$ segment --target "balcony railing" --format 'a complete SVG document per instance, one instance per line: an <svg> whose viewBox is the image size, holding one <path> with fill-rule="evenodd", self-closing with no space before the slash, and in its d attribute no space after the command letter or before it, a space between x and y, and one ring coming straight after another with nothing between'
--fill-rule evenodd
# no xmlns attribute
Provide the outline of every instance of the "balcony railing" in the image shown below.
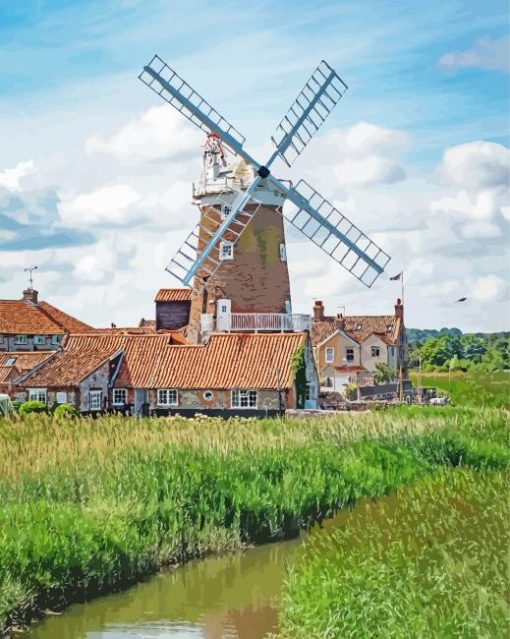
<svg viewBox="0 0 510 639"><path fill-rule="evenodd" d="M221 316L216 320L216 326L212 315L202 315L201 318L202 333L208 333L214 330L222 332L257 332L261 331L276 332L282 332L286 331L297 332L310 330L311 319L309 315L303 314L254 313L232 313L232 314Z"/></svg>

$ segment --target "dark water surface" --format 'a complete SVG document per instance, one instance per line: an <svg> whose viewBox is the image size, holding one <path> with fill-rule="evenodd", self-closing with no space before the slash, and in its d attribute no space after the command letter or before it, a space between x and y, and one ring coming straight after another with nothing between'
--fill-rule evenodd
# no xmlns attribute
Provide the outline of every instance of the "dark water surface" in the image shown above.
<svg viewBox="0 0 510 639"><path fill-rule="evenodd" d="M158 575L121 593L105 596L86 603L72 605L59 616L50 616L22 635L23 639L262 639L267 633L276 630L277 610L273 601L280 591L287 565L293 563L293 558L303 541L293 540L257 547L238 554L191 562L181 567Z"/></svg>

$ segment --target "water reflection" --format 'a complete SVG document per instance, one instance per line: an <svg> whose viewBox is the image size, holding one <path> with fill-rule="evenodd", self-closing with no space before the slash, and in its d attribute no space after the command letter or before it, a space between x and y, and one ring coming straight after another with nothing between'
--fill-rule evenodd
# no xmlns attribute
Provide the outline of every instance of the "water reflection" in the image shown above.
<svg viewBox="0 0 510 639"><path fill-rule="evenodd" d="M272 600L279 594L287 564L291 562L301 542L296 540L254 548L244 553L192 562L174 570L159 575L122 593L115 594L82 604L73 605L60 616L48 617L23 636L25 639L262 639L268 633L276 629L277 612Z"/></svg>

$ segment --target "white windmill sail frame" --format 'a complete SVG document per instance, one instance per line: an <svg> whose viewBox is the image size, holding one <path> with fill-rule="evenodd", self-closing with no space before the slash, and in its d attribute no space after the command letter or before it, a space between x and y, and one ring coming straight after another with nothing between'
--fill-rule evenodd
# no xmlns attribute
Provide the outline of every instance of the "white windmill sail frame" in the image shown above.
<svg viewBox="0 0 510 639"><path fill-rule="evenodd" d="M263 179L267 179L297 207L297 214L286 218L332 258L349 271L369 288L383 271L390 257L367 236L302 179L295 188L288 188L270 173L269 168L278 155L290 165L288 154L290 148L297 157L345 92L347 86L328 64L322 61L314 72L288 113L279 125L273 139L277 147L264 166L260 164L243 149L245 139L233 126L158 56L154 56L139 77L146 84L203 131L218 134L229 148L257 169L257 176L248 189L237 194L229 214L219 226L185 274L178 279L187 286L207 261L212 259L210 255L229 228L239 211L246 212L245 207L252 202L257 203L255 191ZM302 225L298 218L299 214L306 217ZM320 209L327 210L326 218ZM310 131L307 124L315 130ZM318 203L314 206L312 199Z"/></svg>

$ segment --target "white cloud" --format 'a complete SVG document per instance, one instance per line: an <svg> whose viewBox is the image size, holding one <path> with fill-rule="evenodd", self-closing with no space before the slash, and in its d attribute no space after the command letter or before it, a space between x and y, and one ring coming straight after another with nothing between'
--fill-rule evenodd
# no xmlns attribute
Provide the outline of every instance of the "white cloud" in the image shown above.
<svg viewBox="0 0 510 639"><path fill-rule="evenodd" d="M136 220L140 216L133 205L140 201L140 195L129 186L124 184L104 186L90 193L73 196L64 196L59 205L59 212L63 221L74 225L99 225L104 224L125 225Z"/></svg>
<svg viewBox="0 0 510 639"><path fill-rule="evenodd" d="M483 141L476 141L458 145L449 148L445 151L441 168L441 172L446 181L450 183L472 191L508 186L510 179L510 149L500 144Z"/></svg>
<svg viewBox="0 0 510 639"><path fill-rule="evenodd" d="M411 143L408 135L401 131L385 128L366 122L359 122L345 132L345 147L351 151L363 154L370 153L381 153L387 155L399 150L404 149ZM333 137L338 139L341 135L334 132ZM340 139L337 143L341 144Z"/></svg>
<svg viewBox="0 0 510 639"><path fill-rule="evenodd" d="M367 158L359 160L352 159L341 162L334 166L334 174L342 184L352 184L367 185L384 183L389 184L403 180L405 177L405 171L398 161L380 156L374 155Z"/></svg>
<svg viewBox="0 0 510 639"><path fill-rule="evenodd" d="M504 279L494 274L490 274L476 278L471 283L470 288L472 297L476 300L482 302L486 302L493 301L502 296L502 295L506 288L506 283Z"/></svg>
<svg viewBox="0 0 510 639"><path fill-rule="evenodd" d="M34 174L37 170L34 162L31 158L30 160L18 162L18 164L13 168L7 168L0 172L0 186L14 192L20 191L22 187L22 183L26 177Z"/></svg>
<svg viewBox="0 0 510 639"><path fill-rule="evenodd" d="M91 155L102 153L111 155L123 163L142 163L156 160L185 158L192 154L197 154L203 141L203 135L192 126L187 124L183 116L168 105L152 108L138 117L130 121L116 133L107 138L97 135L90 137L85 144L86 153Z"/></svg>
<svg viewBox="0 0 510 639"><path fill-rule="evenodd" d="M465 68L470 67L490 70L509 71L510 49L510 40L508 35L497 40L489 38L483 38L478 40L471 49L459 52L449 52L442 56L439 61L439 65L445 69L450 70L458 68Z"/></svg>

